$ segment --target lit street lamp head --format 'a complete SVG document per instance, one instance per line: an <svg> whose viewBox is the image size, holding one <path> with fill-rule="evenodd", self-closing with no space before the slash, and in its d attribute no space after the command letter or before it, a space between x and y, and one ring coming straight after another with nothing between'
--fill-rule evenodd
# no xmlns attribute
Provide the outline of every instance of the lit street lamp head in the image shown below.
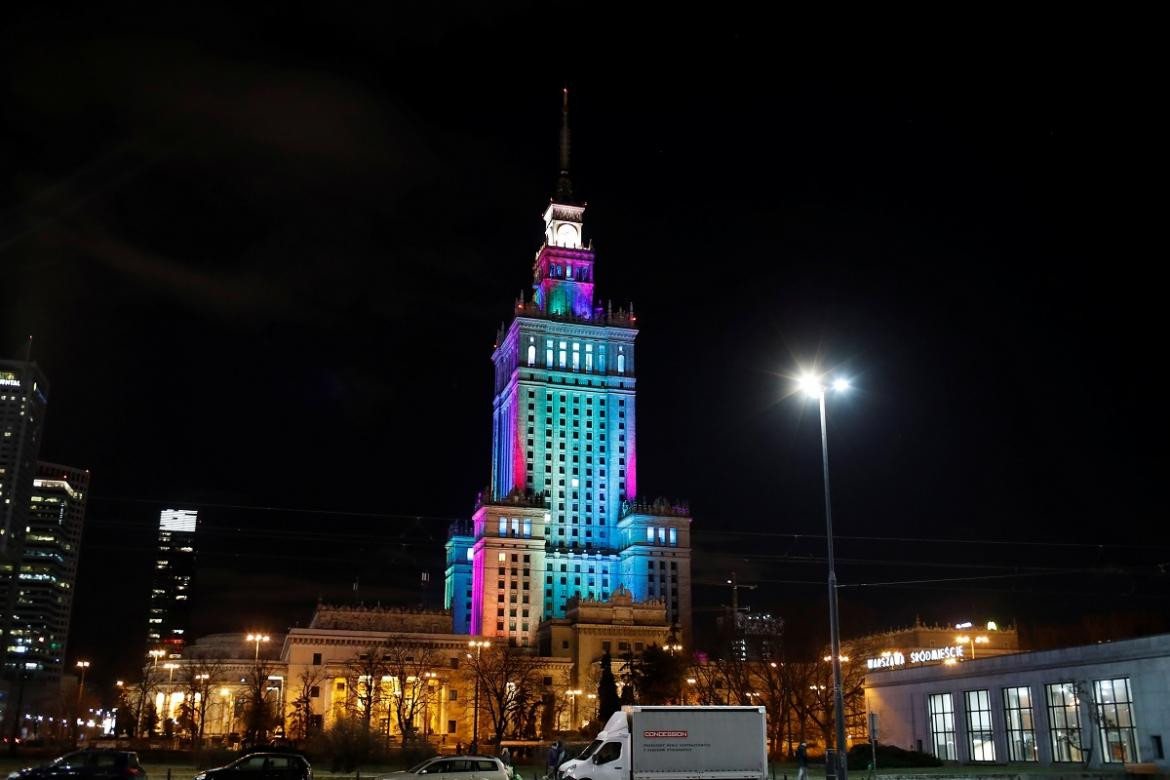
<svg viewBox="0 0 1170 780"><path fill-rule="evenodd" d="M802 372L797 381L798 390L810 398L817 399L823 396L828 389L841 393L848 391L851 387L850 380L843 378L837 378L826 384L825 377L809 372Z"/></svg>

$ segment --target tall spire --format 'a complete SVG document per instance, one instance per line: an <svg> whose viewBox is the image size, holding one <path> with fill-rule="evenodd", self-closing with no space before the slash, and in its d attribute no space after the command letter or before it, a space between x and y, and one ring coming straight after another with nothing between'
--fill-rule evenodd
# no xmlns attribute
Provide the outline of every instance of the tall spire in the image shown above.
<svg viewBox="0 0 1170 780"><path fill-rule="evenodd" d="M554 198L557 203L568 204L573 202L572 188L569 173L570 149L570 135L568 113L568 89L565 85L563 92L562 125L560 136L560 172Z"/></svg>

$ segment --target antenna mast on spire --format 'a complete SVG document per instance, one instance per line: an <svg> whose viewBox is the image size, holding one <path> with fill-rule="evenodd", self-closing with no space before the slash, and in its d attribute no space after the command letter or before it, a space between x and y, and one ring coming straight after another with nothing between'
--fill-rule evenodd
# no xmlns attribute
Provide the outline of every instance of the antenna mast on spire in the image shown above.
<svg viewBox="0 0 1170 780"><path fill-rule="evenodd" d="M562 125L560 137L560 171L554 201L561 203L568 204L573 202L572 188L569 173L570 163L570 136L568 112L568 89L566 85L563 89Z"/></svg>

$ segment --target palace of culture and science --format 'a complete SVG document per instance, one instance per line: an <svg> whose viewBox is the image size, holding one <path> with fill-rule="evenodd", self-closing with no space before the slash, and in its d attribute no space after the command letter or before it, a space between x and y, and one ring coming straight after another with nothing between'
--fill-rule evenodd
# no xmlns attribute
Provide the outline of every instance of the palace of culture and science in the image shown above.
<svg viewBox="0 0 1170 780"><path fill-rule="evenodd" d="M563 618L574 602L607 601L616 590L626 590L636 601L659 600L665 604L667 620L689 641L691 637L690 518L686 507L642 500L637 478L637 320L632 307L615 311L595 301L595 254L583 234L585 204L574 197L569 175L569 130L566 92L560 146L560 175L554 196L544 212L544 242L534 257L532 298L516 300L512 323L498 335L492 357L495 369L491 474L489 493L481 496L470 522L453 525L447 545L444 606L452 612L455 632L499 638L517 646L534 646L540 621Z"/></svg>
<svg viewBox="0 0 1170 780"><path fill-rule="evenodd" d="M637 322L632 310L598 306L595 297L595 255L583 235L585 205L574 197L569 178L567 97L561 135L561 171L555 194L544 213L545 237L534 261L533 294L515 302L512 321L495 341L491 478L470 519L454 523L446 543L444 610L319 603L308 625L270 636L239 633L206 635L170 654L169 674L162 677L152 663L145 670L160 720L178 717L186 694L185 681L202 659L215 658L226 670L207 714L208 734L240 732L246 685L235 683L263 660L277 689L273 696L287 723L293 724L294 700L284 681L315 679L302 727L328 728L354 709L360 681L354 674L354 658L373 658L373 647L410 647L410 657L427 668L406 679L423 680L430 706L415 715L410 728L431 738L478 741L486 715L476 709L474 665L469 664L469 635L490 640L491 646L526 648L535 670L525 683L543 704L539 731L544 734L578 728L594 716L587 708L557 706L597 684L601 657L634 655L653 645L692 646L689 511L685 506L643 499L637 477ZM377 714L385 734L405 732L386 709ZM382 677L388 701L395 684ZM417 685L410 698L425 695Z"/></svg>

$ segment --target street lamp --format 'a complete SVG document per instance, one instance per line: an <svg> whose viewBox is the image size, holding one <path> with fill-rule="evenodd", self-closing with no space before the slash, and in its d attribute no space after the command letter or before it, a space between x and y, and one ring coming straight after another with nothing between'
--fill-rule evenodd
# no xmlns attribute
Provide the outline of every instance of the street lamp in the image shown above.
<svg viewBox="0 0 1170 780"><path fill-rule="evenodd" d="M491 642L484 640L473 640L468 642L469 648L474 648L476 652L476 660L473 715L473 736L469 751L472 754L478 753L478 745L479 731L478 727L479 715L480 667L480 660L482 649L486 647L490 647Z"/></svg>
<svg viewBox="0 0 1170 780"><path fill-rule="evenodd" d="M169 684L173 684L173 674L175 669L178 668L178 665L174 663L166 663L163 668L169 670Z"/></svg>
<svg viewBox="0 0 1170 780"><path fill-rule="evenodd" d="M246 641L255 643L255 653L254 660L258 665L259 655L260 642L269 642L270 638L268 635L256 633L249 633L246 638Z"/></svg>
<svg viewBox="0 0 1170 780"><path fill-rule="evenodd" d="M990 641L988 637L984 635L973 636L965 635L955 636L955 641L960 644L969 644L971 651L971 659L975 660L975 644L988 644Z"/></svg>
<svg viewBox="0 0 1170 780"><path fill-rule="evenodd" d="M423 683L424 687L424 737L429 738L430 729L429 710L429 704L431 696L431 686L438 676L437 672L427 671L422 674L424 681Z"/></svg>
<svg viewBox="0 0 1170 780"><path fill-rule="evenodd" d="M80 718L84 692L86 674L88 669L91 665L89 661L81 660L76 662L76 666L80 671L80 681L77 700L77 718ZM78 725L77 732L80 732L80 728ZM77 740L75 738L75 745Z"/></svg>
<svg viewBox="0 0 1170 780"><path fill-rule="evenodd" d="M566 695L570 697L572 706L571 715L571 722L575 730L577 727L577 698L584 692L580 689L571 689L566 691Z"/></svg>
<svg viewBox="0 0 1170 780"><path fill-rule="evenodd" d="M842 686L840 636L831 511L826 409L825 397L829 389L839 393L847 391L850 386L847 380L839 377L827 387L823 377L806 372L799 378L799 387L807 396L818 400L820 418L828 568L828 590L830 617L831 650L836 718L837 776L840 780L847 780L847 767L844 758L846 749L845 714Z"/></svg>
<svg viewBox="0 0 1170 780"><path fill-rule="evenodd" d="M152 665L157 666L158 659L166 655L166 651L161 649L153 649L147 653L153 658Z"/></svg>

